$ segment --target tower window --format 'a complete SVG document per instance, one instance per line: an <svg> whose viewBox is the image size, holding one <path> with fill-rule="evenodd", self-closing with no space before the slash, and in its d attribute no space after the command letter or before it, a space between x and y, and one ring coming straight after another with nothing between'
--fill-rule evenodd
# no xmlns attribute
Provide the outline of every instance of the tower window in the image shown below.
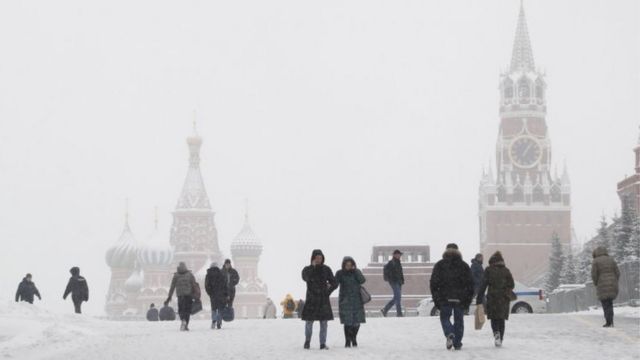
<svg viewBox="0 0 640 360"><path fill-rule="evenodd" d="M519 80L518 87L518 96L520 100L520 102L527 103L529 102L530 95L531 91L529 83L526 78L523 78Z"/></svg>

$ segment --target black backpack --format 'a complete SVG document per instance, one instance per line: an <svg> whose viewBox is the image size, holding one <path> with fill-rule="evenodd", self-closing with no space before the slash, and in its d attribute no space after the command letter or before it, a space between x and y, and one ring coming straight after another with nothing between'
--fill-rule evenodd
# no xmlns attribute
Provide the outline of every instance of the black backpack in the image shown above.
<svg viewBox="0 0 640 360"><path fill-rule="evenodd" d="M390 266L392 264L388 263L384 266L383 271L383 280L388 282L390 278L390 271L391 273Z"/></svg>

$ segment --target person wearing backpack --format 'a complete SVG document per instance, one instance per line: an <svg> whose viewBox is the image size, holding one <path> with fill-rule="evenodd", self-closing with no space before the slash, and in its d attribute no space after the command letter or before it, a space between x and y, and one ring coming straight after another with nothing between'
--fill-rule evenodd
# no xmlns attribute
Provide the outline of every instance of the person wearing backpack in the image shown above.
<svg viewBox="0 0 640 360"><path fill-rule="evenodd" d="M283 318L286 319L290 319L294 317L293 315L296 309L296 304L291 294L287 294L283 301L279 304L283 307Z"/></svg>
<svg viewBox="0 0 640 360"><path fill-rule="evenodd" d="M195 277L184 262L180 262L175 273L174 273L170 287L168 297L164 304L166 307L171 301L174 291L175 291L178 298L178 312L181 322L180 331L189 331L188 327L190 319L193 303L196 296L196 281Z"/></svg>
<svg viewBox="0 0 640 360"><path fill-rule="evenodd" d="M345 347L358 347L357 336L361 324L366 322L365 316L364 305L361 293L361 286L366 280L361 271L357 269L355 261L352 257L347 256L343 258L341 269L336 274L336 280L340 287L338 301L340 322L344 325Z"/></svg>
<svg viewBox="0 0 640 360"><path fill-rule="evenodd" d="M382 315L386 317L388 312L394 304L396 308L397 317L403 317L401 303L402 287L404 284L403 267L402 269L401 259L402 253L399 249L394 250L392 259L384 266L383 275L384 280L388 282L393 292L393 297L385 306L381 311Z"/></svg>

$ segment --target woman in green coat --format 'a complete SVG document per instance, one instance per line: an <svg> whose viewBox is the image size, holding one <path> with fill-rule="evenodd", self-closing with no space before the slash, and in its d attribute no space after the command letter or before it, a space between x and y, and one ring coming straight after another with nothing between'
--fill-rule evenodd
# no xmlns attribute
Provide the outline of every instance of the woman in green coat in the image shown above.
<svg viewBox="0 0 640 360"><path fill-rule="evenodd" d="M344 325L345 343L345 347L357 347L357 334L359 330L360 324L366 322L365 318L364 305L362 301L360 290L362 284L366 281L361 271L357 269L355 261L352 257L347 256L343 258L342 267L336 274L336 279L340 287L339 294L339 315L341 323Z"/></svg>
<svg viewBox="0 0 640 360"><path fill-rule="evenodd" d="M514 280L510 271L506 266L502 254L498 251L493 254L489 260L489 266L485 269L483 281L478 293L477 300L477 304L485 304L487 317L491 320L491 325L494 336L494 344L498 347L502 345L505 329L505 320L509 319L511 297L514 287ZM485 302L485 290L487 293Z"/></svg>

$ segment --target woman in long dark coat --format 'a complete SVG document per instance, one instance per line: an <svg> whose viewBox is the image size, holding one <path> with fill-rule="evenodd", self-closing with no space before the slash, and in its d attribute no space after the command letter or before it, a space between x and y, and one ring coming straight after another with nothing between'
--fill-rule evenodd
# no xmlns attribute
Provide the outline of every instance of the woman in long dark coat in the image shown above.
<svg viewBox="0 0 640 360"><path fill-rule="evenodd" d="M314 320L320 322L320 349L329 349L326 345L328 320L333 320L333 314L329 298L330 294L337 288L337 283L332 271L327 265L324 265L325 258L321 250L313 250L311 258L311 265L305 267L302 271L302 278L307 284L306 298L305 305L302 312L302 320L306 322L305 331L305 339L304 348L309 350Z"/></svg>
<svg viewBox="0 0 640 360"><path fill-rule="evenodd" d="M339 314L341 323L344 325L345 343L345 347L358 346L357 339L357 334L359 330L360 324L366 322L364 307L360 291L361 285L366 281L361 271L357 269L355 261L352 257L347 256L343 260L341 269L336 274L336 279L340 287L339 296Z"/></svg>
<svg viewBox="0 0 640 360"><path fill-rule="evenodd" d="M509 319L511 295L515 286L511 272L506 266L501 253L498 251L493 254L489 260L489 266L485 269L483 281L478 293L477 300L477 304L485 304L487 317L491 320L491 325L494 336L494 341L496 346L501 346L504 337L505 327L505 321ZM487 291L486 298L484 292Z"/></svg>

